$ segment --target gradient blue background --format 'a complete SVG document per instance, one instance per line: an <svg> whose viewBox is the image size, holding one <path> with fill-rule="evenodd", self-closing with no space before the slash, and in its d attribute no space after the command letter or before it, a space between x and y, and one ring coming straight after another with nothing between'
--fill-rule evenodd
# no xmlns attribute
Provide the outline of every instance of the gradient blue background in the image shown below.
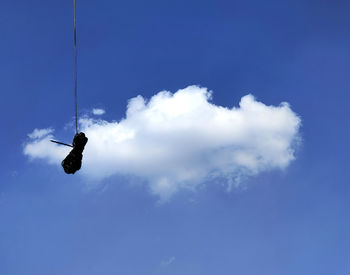
<svg viewBox="0 0 350 275"><path fill-rule="evenodd" d="M28 134L35 128L55 127L58 138L69 142L74 130L62 130L74 113L73 92L72 1L2 0L0 4L0 151L0 275L88 274L265 275L350 274L349 165L350 34L350 1L311 0L265 1L196 1L111 1L78 1L78 48L79 106L81 115L96 107L107 109L104 119L117 120L123 118L127 100L139 94L149 97L163 89L173 91L194 84L205 86L214 91L213 103L229 107L237 104L243 95L251 93L267 105L287 101L301 117L303 143L297 153L297 158L287 170L269 172L247 180L247 191L237 190L228 194L219 182L208 183L195 193L179 193L168 203L159 206L146 187L130 185L121 177L108 178L98 189L88 191L81 177L65 175L59 167L50 166L40 161L29 162L22 152ZM165 265L173 257L173 262Z"/></svg>

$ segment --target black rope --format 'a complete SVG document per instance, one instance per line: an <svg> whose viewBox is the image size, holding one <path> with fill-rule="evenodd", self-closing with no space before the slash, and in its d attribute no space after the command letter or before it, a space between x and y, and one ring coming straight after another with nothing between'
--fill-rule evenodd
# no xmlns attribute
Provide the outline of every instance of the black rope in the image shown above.
<svg viewBox="0 0 350 275"><path fill-rule="evenodd" d="M74 75L75 85L74 89L75 93L75 123L76 133L78 133L78 124L77 105L77 52L76 41L77 43L76 34L76 0L74 0Z"/></svg>

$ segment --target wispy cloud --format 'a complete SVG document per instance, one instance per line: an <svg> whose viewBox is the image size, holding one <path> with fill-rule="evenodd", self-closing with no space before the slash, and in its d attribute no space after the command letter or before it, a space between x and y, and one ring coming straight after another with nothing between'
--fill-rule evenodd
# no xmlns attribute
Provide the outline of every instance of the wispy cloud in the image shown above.
<svg viewBox="0 0 350 275"><path fill-rule="evenodd" d="M161 262L161 266L166 267L164 266L168 266L174 262L176 258L173 256L168 259Z"/></svg>
<svg viewBox="0 0 350 275"><path fill-rule="evenodd" d="M287 103L282 103L278 106L268 106L258 101L251 95L244 96L240 101L238 107L227 108L210 103L212 93L206 89L196 86L190 86L173 94L166 91L159 92L149 100L145 100L141 95L129 100L125 118L118 122L111 122L101 119L85 118L80 120L80 129L85 132L89 140L84 153L82 175L99 180L117 174L136 176L146 180L151 191L165 201L180 189L194 189L209 179L224 179L228 186L239 184L240 180L270 169L285 169L294 158L295 146L299 138L300 119L291 109ZM50 163L60 163L67 149L48 143L50 132L46 135L32 134L32 140L25 145L24 153L33 158L45 159Z"/></svg>
<svg viewBox="0 0 350 275"><path fill-rule="evenodd" d="M48 135L49 134L50 134L55 131L51 128L47 128L45 129L34 129L34 131L32 133L28 134L28 137L31 139L38 139Z"/></svg>
<svg viewBox="0 0 350 275"><path fill-rule="evenodd" d="M94 108L93 107L92 113L95 115L101 115L105 114L105 110L104 109Z"/></svg>

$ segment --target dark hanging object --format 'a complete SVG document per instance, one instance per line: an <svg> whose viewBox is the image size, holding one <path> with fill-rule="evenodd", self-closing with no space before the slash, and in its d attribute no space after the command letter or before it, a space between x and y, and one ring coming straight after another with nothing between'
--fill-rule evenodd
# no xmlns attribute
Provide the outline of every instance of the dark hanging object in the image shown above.
<svg viewBox="0 0 350 275"><path fill-rule="evenodd" d="M83 132L78 133L78 126L77 103L77 50L76 43L77 45L76 32L76 0L74 0L74 79L75 109L75 127L76 133L74 137L72 145L53 140L50 141L58 144L68 146L73 148L67 156L62 162L61 164L64 170L68 174L73 174L81 168L82 163L83 151L88 139Z"/></svg>
<svg viewBox="0 0 350 275"><path fill-rule="evenodd" d="M88 139L83 132L82 132L75 135L73 141L73 148L69 154L67 156L61 163L64 170L67 174L73 174L81 168L82 160L83 155L82 154L85 146L88 140Z"/></svg>

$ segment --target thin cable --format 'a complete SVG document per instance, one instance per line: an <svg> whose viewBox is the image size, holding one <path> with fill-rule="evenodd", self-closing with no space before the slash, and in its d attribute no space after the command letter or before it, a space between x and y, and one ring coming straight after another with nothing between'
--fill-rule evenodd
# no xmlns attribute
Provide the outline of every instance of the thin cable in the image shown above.
<svg viewBox="0 0 350 275"><path fill-rule="evenodd" d="M70 147L74 147L72 145L61 142L54 140L51 139L50 141L58 144L63 145Z"/></svg>
<svg viewBox="0 0 350 275"><path fill-rule="evenodd" d="M76 0L74 0L74 77L75 85L74 89L75 95L75 125L76 135L78 132L78 124L77 105L77 50L76 43L77 45L76 34ZM68 144L53 140L49 140L52 142L62 145L73 147L73 146Z"/></svg>
<svg viewBox="0 0 350 275"><path fill-rule="evenodd" d="M78 133L78 123L77 106L77 50L76 41L77 43L76 34L76 0L74 0L74 71L75 89L75 123L76 133Z"/></svg>

